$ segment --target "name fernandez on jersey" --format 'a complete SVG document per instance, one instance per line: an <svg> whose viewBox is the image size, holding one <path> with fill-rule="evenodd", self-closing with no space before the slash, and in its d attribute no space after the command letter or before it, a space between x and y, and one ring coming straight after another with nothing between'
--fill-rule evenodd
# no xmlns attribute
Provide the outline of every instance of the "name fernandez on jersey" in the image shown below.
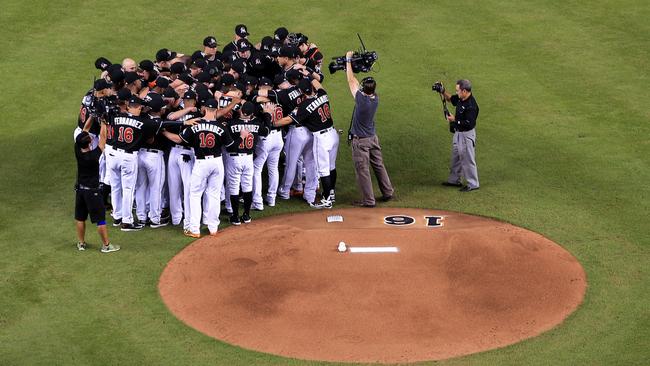
<svg viewBox="0 0 650 366"><path fill-rule="evenodd" d="M294 90L287 94L290 100L295 100L301 96L302 94L303 93L299 90L297 89L295 90Z"/></svg>
<svg viewBox="0 0 650 366"><path fill-rule="evenodd" d="M259 133L259 129L260 127L259 125L249 124L234 124L230 126L232 132L234 133L239 132L244 129L247 130L252 133Z"/></svg>
<svg viewBox="0 0 650 366"><path fill-rule="evenodd" d="M308 104L310 105L307 105L306 109L309 113L313 113L315 111L321 106L326 103L329 102L328 95L325 94L317 98L313 101Z"/></svg>
<svg viewBox="0 0 650 366"><path fill-rule="evenodd" d="M134 128L141 129L144 123L140 121L133 119L129 117L118 117L114 118L114 124L116 125L120 125L129 126Z"/></svg>
<svg viewBox="0 0 650 366"><path fill-rule="evenodd" d="M222 128L216 125L208 123L200 123L191 127L190 127L193 133L197 133L201 131L206 131L214 133L220 136L225 132Z"/></svg>

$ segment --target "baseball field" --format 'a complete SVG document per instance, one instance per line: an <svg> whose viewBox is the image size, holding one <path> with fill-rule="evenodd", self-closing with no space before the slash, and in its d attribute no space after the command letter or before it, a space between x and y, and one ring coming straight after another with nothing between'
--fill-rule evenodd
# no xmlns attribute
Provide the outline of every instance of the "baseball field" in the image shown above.
<svg viewBox="0 0 650 366"><path fill-rule="evenodd" d="M110 241L123 247L118 253L102 254L92 225L86 233L91 251L77 252L73 217L75 166L72 135L82 95L92 86L95 59L101 55L117 63L123 58L151 59L160 47L191 54L208 34L216 36L221 47L231 39L234 25L245 22L255 42L280 26L309 35L328 59L359 47L356 32L361 33L368 48L380 54L374 73L382 103L376 118L386 166L396 188L397 199L382 206L444 210L490 217L542 234L571 253L585 269L588 290L578 309L554 329L506 347L434 363L444 365L647 365L650 361L650 166L650 75L650 3L638 0L582 1L487 1L459 3L426 1L229 2L219 1L132 3L89 1L4 1L0 13L0 87L0 365L313 365L325 363L292 359L236 347L202 334L175 318L160 297L158 283L167 263L192 241L173 227L129 233L109 228ZM470 78L481 112L477 122L477 161L482 188L469 194L440 186L447 175L451 141L438 96L430 87L436 79L450 86L459 78ZM325 76L336 128L347 129L353 105L343 72ZM349 148L342 140L338 160L337 207L347 207L358 196ZM292 199L255 214L254 219L312 209Z"/></svg>

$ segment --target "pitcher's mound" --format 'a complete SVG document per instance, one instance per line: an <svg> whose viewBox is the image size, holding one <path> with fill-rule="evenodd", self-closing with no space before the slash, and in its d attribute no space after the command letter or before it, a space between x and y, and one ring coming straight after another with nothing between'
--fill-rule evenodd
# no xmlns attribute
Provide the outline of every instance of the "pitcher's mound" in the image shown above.
<svg viewBox="0 0 650 366"><path fill-rule="evenodd" d="M294 358L314 360L393 363L443 359L506 346L539 334L561 323L581 303L586 287L585 273L577 260L563 248L540 235L512 225L476 216L435 210L380 208L370 208L317 211L278 216L223 230L215 237L206 237L193 243L171 260L161 276L159 290L165 303L176 316L192 327L219 340L245 348ZM331 215L342 215L343 222L326 222ZM359 247L372 251L390 250L385 253L357 253ZM339 241L346 242L346 252L337 252Z"/></svg>

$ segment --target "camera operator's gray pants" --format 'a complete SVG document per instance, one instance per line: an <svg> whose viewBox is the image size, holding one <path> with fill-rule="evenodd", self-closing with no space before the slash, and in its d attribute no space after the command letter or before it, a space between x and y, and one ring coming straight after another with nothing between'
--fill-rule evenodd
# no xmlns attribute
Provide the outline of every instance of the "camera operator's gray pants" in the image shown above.
<svg viewBox="0 0 650 366"><path fill-rule="evenodd" d="M456 131L453 136L452 151L450 165L450 173L448 178L448 182L453 183L461 183L461 177L467 181L467 185L472 188L478 188L479 184L477 168L475 157L475 148L476 136L475 129L463 132Z"/></svg>

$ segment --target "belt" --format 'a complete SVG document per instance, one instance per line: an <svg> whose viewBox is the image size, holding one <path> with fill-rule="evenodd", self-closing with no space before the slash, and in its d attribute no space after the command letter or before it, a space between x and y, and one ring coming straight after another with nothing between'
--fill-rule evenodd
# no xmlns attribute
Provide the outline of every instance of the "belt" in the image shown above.
<svg viewBox="0 0 650 366"><path fill-rule="evenodd" d="M245 156L252 155L252 153L229 153L229 156Z"/></svg>
<svg viewBox="0 0 650 366"><path fill-rule="evenodd" d="M93 187L95 188L85 186L80 184L77 184L76 188L82 190L97 190L100 188L98 187Z"/></svg>
<svg viewBox="0 0 650 366"><path fill-rule="evenodd" d="M135 151L129 151L122 149L113 147L113 150L118 152L123 153L131 154Z"/></svg>
<svg viewBox="0 0 650 366"><path fill-rule="evenodd" d="M163 153L163 151L161 150L155 149L143 148L139 150L146 152L154 153L158 154L159 153Z"/></svg>
<svg viewBox="0 0 650 366"><path fill-rule="evenodd" d="M291 125L290 128L290 129L293 128L297 129L300 128L304 128L304 126Z"/></svg>
<svg viewBox="0 0 650 366"><path fill-rule="evenodd" d="M196 158L200 160L207 159L215 159L221 157L221 155L205 155L207 156L199 157L197 156Z"/></svg>
<svg viewBox="0 0 650 366"><path fill-rule="evenodd" d="M191 148L187 146L177 144L176 143L173 147L186 150L191 150Z"/></svg>
<svg viewBox="0 0 650 366"><path fill-rule="evenodd" d="M330 127L320 131L318 131L318 133L323 134L327 132L328 132L334 128Z"/></svg>

